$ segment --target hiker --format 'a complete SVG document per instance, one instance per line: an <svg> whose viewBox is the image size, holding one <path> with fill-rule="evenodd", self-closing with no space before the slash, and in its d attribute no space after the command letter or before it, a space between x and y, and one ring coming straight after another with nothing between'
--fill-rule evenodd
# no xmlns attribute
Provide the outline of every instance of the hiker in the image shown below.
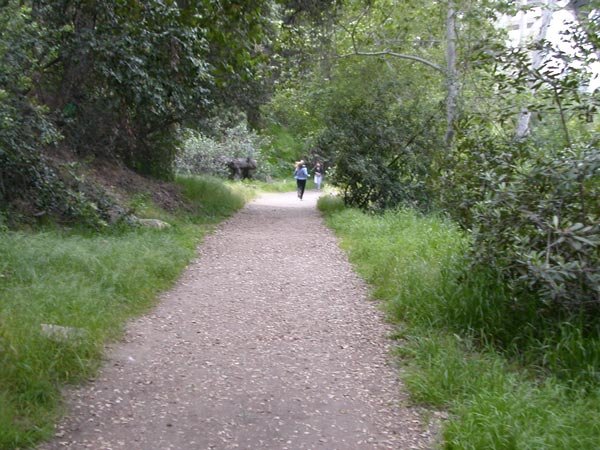
<svg viewBox="0 0 600 450"><path fill-rule="evenodd" d="M309 176L304 160L299 160L301 161L296 162L295 166L294 177L297 181L297 185L298 199L302 200L304 193L307 180Z"/></svg>
<svg viewBox="0 0 600 450"><path fill-rule="evenodd" d="M320 162L317 162L313 170L314 172L314 181L317 190L320 190L323 177L323 170L322 166Z"/></svg>

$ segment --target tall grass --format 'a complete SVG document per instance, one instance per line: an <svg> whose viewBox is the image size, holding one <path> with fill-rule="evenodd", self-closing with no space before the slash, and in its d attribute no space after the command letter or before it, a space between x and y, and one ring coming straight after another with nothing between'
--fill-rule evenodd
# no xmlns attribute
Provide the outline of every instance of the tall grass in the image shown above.
<svg viewBox="0 0 600 450"><path fill-rule="evenodd" d="M114 230L99 234L53 231L32 233L4 231L0 233L0 448L6 449L27 447L50 435L60 403L59 389L63 384L80 381L93 374L99 364L104 343L119 336L127 319L153 305L157 294L171 285L195 253L195 247L210 224L217 222L243 206L248 190L234 191L216 179L179 179L187 195L196 205L194 213L167 214L140 197L136 201L137 213L159 215L174 226L166 230L130 229ZM76 331L71 339L56 339L43 332L44 325L70 327Z"/></svg>
<svg viewBox="0 0 600 450"><path fill-rule="evenodd" d="M208 177L178 177L177 182L183 189L184 195L199 207L195 209L196 214L192 215L193 219L197 221L217 221L237 210L243 206L246 201L250 199L255 195L252 190L239 183L233 183L227 184L218 178Z"/></svg>
<svg viewBox="0 0 600 450"><path fill-rule="evenodd" d="M380 299L390 318L398 327L399 353L405 360L404 379L415 400L450 412L450 418L443 428L443 449L592 449L600 447L600 380L597 375L599 345L595 338L586 335L572 320L544 331L529 329L546 324L529 311L513 311L515 303L510 294L488 270L469 270L464 255L469 243L466 235L450 222L440 217L424 216L409 210L390 212L380 215L368 215L355 210L344 209L339 199L321 197L319 207L325 214L327 222L339 236L357 270L372 286L373 295ZM545 370L525 364L530 362L543 363ZM585 375L585 381L577 377L578 370ZM519 337L511 340L511 333Z"/></svg>
<svg viewBox="0 0 600 450"><path fill-rule="evenodd" d="M515 368L501 355L489 349L483 351L473 345L472 341L453 334L423 329L408 336L402 353L408 357L409 366L404 379L415 400L434 406L448 409L451 414L443 432L445 449L597 449L600 441L600 388L589 392L578 392L555 378L533 379L524 370Z"/></svg>
<svg viewBox="0 0 600 450"><path fill-rule="evenodd" d="M404 210L369 216L353 209L341 209L326 196L319 200L320 208L329 210L338 208L337 212L329 217L328 222L331 227L342 236L342 247L348 250L351 260L356 262L357 271L373 286L373 296L385 300L384 304L392 317L407 320L414 324L428 324L440 320L440 309L445 308L441 295L452 280L449 269L460 262L466 243L466 239L453 224L440 218L420 216L409 210Z"/></svg>
<svg viewBox="0 0 600 450"><path fill-rule="evenodd" d="M249 189L255 192L263 192L276 193L291 192L295 191L296 187L296 182L291 176L287 178L276 179L272 181L268 182L261 181L257 180L244 180L241 184L245 189Z"/></svg>

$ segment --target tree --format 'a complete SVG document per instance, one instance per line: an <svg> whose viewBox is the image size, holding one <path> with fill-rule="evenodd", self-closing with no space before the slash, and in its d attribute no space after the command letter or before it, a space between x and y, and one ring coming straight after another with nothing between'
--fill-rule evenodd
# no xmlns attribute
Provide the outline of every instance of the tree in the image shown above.
<svg viewBox="0 0 600 450"><path fill-rule="evenodd" d="M248 111L256 110L259 99L260 74L266 64L266 57L260 52L271 26L270 17L271 2L265 0L246 5L208 0L197 2L177 1L129 1L111 2L104 0L93 2L37 0L31 3L28 19L45 31L44 42L36 43L37 48L49 47L48 56L38 55L45 60L32 77L34 93L39 101L48 107L64 137L61 145L74 151L102 156L118 157L140 172L162 177L170 176L171 166L178 143L177 126L193 122L223 108L237 108Z"/></svg>
<svg viewBox="0 0 600 450"><path fill-rule="evenodd" d="M269 55L263 51L276 30L272 15L273 2L268 0L250 3L209 0L192 1L180 0L59 1L43 0L7 0L0 9L0 108L3 122L0 128L0 188L3 208L24 196L39 200L39 212L55 211L62 215L72 202L69 191L48 155L60 148L62 153L69 152L90 157L117 159L142 174L167 179L172 177L174 158L181 145L181 127L200 127L204 119L234 109L256 114L268 88L264 74L268 72Z"/></svg>
<svg viewBox="0 0 600 450"><path fill-rule="evenodd" d="M29 20L31 10L16 1L8 1L0 10L0 207L19 199L34 184L38 189L38 196L33 203L50 204L54 202L53 193L51 188L52 174L46 170L42 160L41 147L57 142L60 136L45 110L35 97L34 82L37 72L45 61L39 57L47 52L52 53L53 49L45 45L46 33Z"/></svg>
<svg viewBox="0 0 600 450"><path fill-rule="evenodd" d="M445 141L447 146L451 145L454 134L455 121L457 114L457 103L459 94L456 49L456 17L457 13L454 1L449 0L447 8L446 31L446 68L447 86L446 113L446 128Z"/></svg>
<svg viewBox="0 0 600 450"><path fill-rule="evenodd" d="M458 43L457 30L466 31L470 28L477 28L484 36L486 27L481 17L489 18L494 4L484 1L472 3L448 0L444 2L407 2L403 5L393 4L384 1L371 3L345 28L351 43L349 51L341 56L391 57L418 63L429 69L440 73L446 89L445 107L446 111L446 130L445 137L446 149L451 146L458 113L460 90L460 75L458 69ZM462 23L457 23L458 17L462 17ZM370 16L374 16L372 22L367 21ZM480 10L475 14L476 9Z"/></svg>
<svg viewBox="0 0 600 450"><path fill-rule="evenodd" d="M439 139L441 134L437 126L441 120L438 102L425 88L432 78L403 67L399 61L386 61L375 59L357 60L347 60L334 68L332 79L326 88L320 90L320 103L316 115L322 118L323 124L320 132L313 142L314 148L334 170L328 174L328 180L342 190L346 204L368 210L378 210L403 205L427 208L431 180L427 178L437 149L442 145Z"/></svg>
<svg viewBox="0 0 600 450"><path fill-rule="evenodd" d="M588 42L595 49L595 53L598 59L600 59L600 38L599 34L600 24L600 10L596 6L594 1L586 0L570 0L567 4L567 8L571 9L575 17L584 28Z"/></svg>
<svg viewBox="0 0 600 450"><path fill-rule="evenodd" d="M539 69L542 65L544 57L541 47L546 37L547 31L553 16L555 4L555 0L547 0L543 8L538 32L531 43L533 48L531 60L531 69L535 71ZM518 119L516 134L518 140L523 139L529 132L529 125L531 117L531 113L527 108L523 108ZM520 45L524 45L526 37L526 25L524 21L521 21L520 28Z"/></svg>

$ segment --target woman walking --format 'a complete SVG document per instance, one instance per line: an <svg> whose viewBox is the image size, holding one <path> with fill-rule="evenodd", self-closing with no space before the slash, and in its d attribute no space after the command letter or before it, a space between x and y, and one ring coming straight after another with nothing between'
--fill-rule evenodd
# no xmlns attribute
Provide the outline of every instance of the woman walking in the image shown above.
<svg viewBox="0 0 600 450"><path fill-rule="evenodd" d="M303 160L298 161L296 164L294 173L294 177L297 182L297 187L298 197L301 201L305 190L306 182L309 176L308 171L305 164Z"/></svg>
<svg viewBox="0 0 600 450"><path fill-rule="evenodd" d="M323 177L323 170L322 166L320 162L317 162L314 168L314 181L317 190L320 190Z"/></svg>

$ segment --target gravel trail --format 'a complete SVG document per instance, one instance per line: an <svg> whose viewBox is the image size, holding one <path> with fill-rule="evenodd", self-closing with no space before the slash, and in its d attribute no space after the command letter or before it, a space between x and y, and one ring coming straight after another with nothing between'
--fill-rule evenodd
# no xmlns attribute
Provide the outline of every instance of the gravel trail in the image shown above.
<svg viewBox="0 0 600 450"><path fill-rule="evenodd" d="M302 449L417 449L432 448L432 432L425 427L417 411L408 407L389 354L388 326L376 304L368 300L366 286L356 275L315 208L317 193L310 191L301 202L293 193L263 195L223 224L200 245L197 259L193 261L174 288L161 296L159 304L150 313L128 324L125 340L108 350L107 360L96 380L66 394L69 414L57 428L55 439L40 446L39 450L64 449Z"/></svg>

